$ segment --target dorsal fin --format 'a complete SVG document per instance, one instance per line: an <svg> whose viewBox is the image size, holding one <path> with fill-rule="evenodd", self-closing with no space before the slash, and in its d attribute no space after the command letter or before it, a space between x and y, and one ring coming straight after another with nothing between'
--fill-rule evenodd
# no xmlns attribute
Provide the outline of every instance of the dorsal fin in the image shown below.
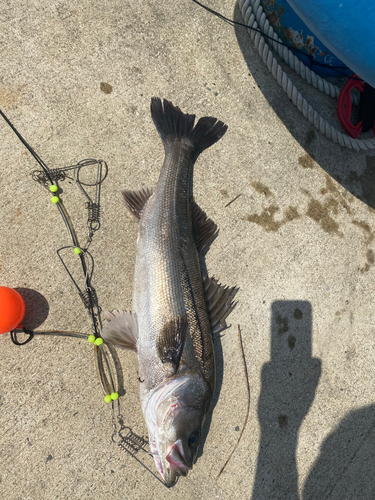
<svg viewBox="0 0 375 500"><path fill-rule="evenodd" d="M138 191L125 190L121 192L124 200L124 202L127 208L138 221L141 216L142 211L149 198L153 193L155 189L147 187L142 189Z"/></svg>
<svg viewBox="0 0 375 500"><path fill-rule="evenodd" d="M211 219L207 217L206 213L201 209L194 199L191 199L192 215L193 224L194 230L196 237L196 243L198 251L203 253L208 250L209 242L212 238L216 236L217 232L217 226Z"/></svg>
<svg viewBox="0 0 375 500"><path fill-rule="evenodd" d="M229 287L219 284L217 280L206 276L203 280L203 284L207 309L212 331L214 333L219 333L227 328L226 321L225 321L227 317L237 304L232 301L240 288L234 287Z"/></svg>
<svg viewBox="0 0 375 500"><path fill-rule="evenodd" d="M138 334L136 321L134 317L131 313L119 310L114 310L112 313L107 311L104 313L104 317L110 322L102 329L101 335L103 339L114 345L114 346L135 351L137 350L137 346Z"/></svg>
<svg viewBox="0 0 375 500"><path fill-rule="evenodd" d="M161 330L156 340L156 346L158 355L163 364L169 362L174 366L175 371L177 371L181 357L187 334L188 328L188 323L186 315L184 316L179 316L168 321Z"/></svg>

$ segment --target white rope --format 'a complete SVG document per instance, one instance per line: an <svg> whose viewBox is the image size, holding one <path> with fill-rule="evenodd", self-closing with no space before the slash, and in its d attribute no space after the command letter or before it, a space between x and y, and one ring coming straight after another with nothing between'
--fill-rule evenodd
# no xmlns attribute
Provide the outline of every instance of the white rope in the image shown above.
<svg viewBox="0 0 375 500"><path fill-rule="evenodd" d="M358 151L362 150L366 151L375 149L375 139L365 140L355 139L343 134L323 119L307 101L298 90L277 61L269 47L264 37L258 32L251 30L250 35L261 57L271 73L278 83L287 94L293 103L316 128L334 142L351 149ZM244 21L250 28L259 29L267 35L273 38L274 42L270 42L273 48L286 63L302 78L319 90L332 97L338 98L340 92L340 88L328 82L317 75L312 71L301 61L284 45L277 43L277 41L281 41L275 32L267 19L259 0L238 0L239 5ZM352 100L354 104L358 104L358 96L353 96Z"/></svg>

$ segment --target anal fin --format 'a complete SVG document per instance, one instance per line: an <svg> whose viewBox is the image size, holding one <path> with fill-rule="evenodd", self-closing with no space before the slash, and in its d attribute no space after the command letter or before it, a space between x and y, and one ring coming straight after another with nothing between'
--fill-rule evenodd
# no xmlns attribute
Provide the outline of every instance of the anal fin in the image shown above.
<svg viewBox="0 0 375 500"><path fill-rule="evenodd" d="M124 202L127 208L138 221L141 216L142 211L148 200L153 193L155 189L147 187L149 188L142 188L141 190L137 191L126 190L122 191L122 197L123 195Z"/></svg>
<svg viewBox="0 0 375 500"><path fill-rule="evenodd" d="M239 289L236 287L230 287L219 284L217 280L206 276L203 280L203 284L206 301L207 310L211 327L213 333L219 333L227 328L226 321L227 316L229 315L236 305L233 300Z"/></svg>
<svg viewBox="0 0 375 500"><path fill-rule="evenodd" d="M103 314L109 322L102 330L101 335L103 339L115 346L123 349L127 349L135 351L137 350L137 344L138 336L136 320L131 313L119 310L115 310L111 313L107 311Z"/></svg>

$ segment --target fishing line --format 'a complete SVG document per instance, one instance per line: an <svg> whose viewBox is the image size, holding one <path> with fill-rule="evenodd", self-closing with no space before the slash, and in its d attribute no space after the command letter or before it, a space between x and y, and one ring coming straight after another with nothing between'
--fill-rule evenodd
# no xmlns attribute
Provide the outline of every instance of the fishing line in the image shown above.
<svg viewBox="0 0 375 500"><path fill-rule="evenodd" d="M294 52L298 53L308 58L310 64L313 65L318 66L336 71L341 76L351 79L362 81L362 80L356 77L350 76L346 74L343 70L349 70L348 66L331 66L327 64L322 63L315 60L313 55L305 52L293 46L282 41L276 40L261 30L233 20L228 18L216 11L201 3L197 0L191 0L195 3L213 15L217 17L228 24L233 27L237 25L256 32L260 33L264 37L270 39L274 43L276 43L286 47Z"/></svg>
<svg viewBox="0 0 375 500"><path fill-rule="evenodd" d="M24 345L30 341L31 341L34 335L45 335L56 336L71 337L87 339L88 336L82 333L70 331L52 331L48 332L38 331L34 331L23 328L21 332L30 336L23 342L20 342L17 337L20 332L16 330L11 331L11 338L14 344L19 345Z"/></svg>
<svg viewBox="0 0 375 500"><path fill-rule="evenodd" d="M17 130L6 116L0 109L0 114L10 127L17 136L22 143L29 151L40 165L44 171L49 180L50 180L51 184L53 184L52 180L49 174L49 170L47 166L43 161L31 147L25 140Z"/></svg>
<svg viewBox="0 0 375 500"><path fill-rule="evenodd" d="M216 478L217 481L220 476L229 462L234 453L238 446L241 439L247 423L249 415L250 407L250 387L249 383L247 366L246 361L244 350L240 325L238 325L238 330L239 342L241 350L242 358L243 362L244 374L247 386L247 409L245 418L243 426L240 434L236 443L229 456Z"/></svg>

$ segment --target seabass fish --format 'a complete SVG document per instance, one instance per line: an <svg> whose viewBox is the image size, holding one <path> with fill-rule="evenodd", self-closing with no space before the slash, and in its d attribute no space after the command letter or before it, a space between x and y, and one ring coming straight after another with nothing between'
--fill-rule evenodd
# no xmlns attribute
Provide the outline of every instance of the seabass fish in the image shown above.
<svg viewBox="0 0 375 500"><path fill-rule="evenodd" d="M194 127L195 116L183 113L169 101L151 98L151 115L165 148L165 159L156 188L122 192L125 204L139 222L132 313L117 310L106 315L110 321L102 331L103 338L117 346L134 350L137 356L141 405L149 433L149 442L156 466L167 486L172 486L180 475L186 476L193 465L199 444L203 423L210 408L215 386L215 363L212 334L226 328L225 319L234 306L233 299L238 289L220 286L216 280L202 275L198 254L206 251L209 242L216 233L217 227L197 205L192 196L192 177L194 164L201 152L215 143L226 133L227 126L211 117L201 118Z"/></svg>

